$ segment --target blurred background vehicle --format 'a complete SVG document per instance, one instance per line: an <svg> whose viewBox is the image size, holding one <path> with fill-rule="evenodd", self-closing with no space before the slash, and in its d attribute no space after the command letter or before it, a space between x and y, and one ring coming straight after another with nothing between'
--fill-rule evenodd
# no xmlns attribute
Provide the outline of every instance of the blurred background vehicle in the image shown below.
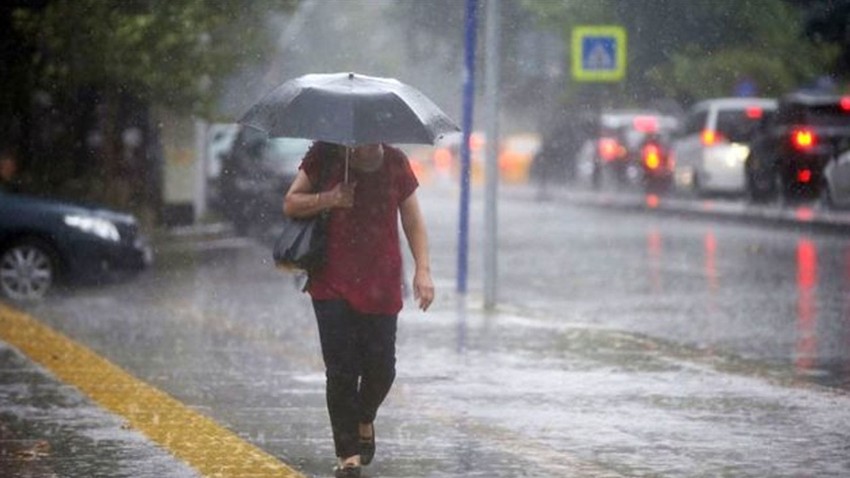
<svg viewBox="0 0 850 478"><path fill-rule="evenodd" d="M500 141L497 159L500 183L509 184L520 184L528 182L532 172L532 164L541 147L541 139L538 133L530 131L505 134ZM433 151L429 165L438 177L445 176L448 172L455 180L460 174L462 134L458 133L448 135L439 141ZM484 155L487 139L485 134L475 131L470 136L470 180L472 184L483 184L485 177ZM408 157L413 161L418 156L412 155Z"/></svg>
<svg viewBox="0 0 850 478"><path fill-rule="evenodd" d="M850 207L850 148L841 153L833 160L828 161L824 169L824 182L822 194L824 204L828 207L834 207L845 208Z"/></svg>
<svg viewBox="0 0 850 478"><path fill-rule="evenodd" d="M222 174L223 164L233 148L234 141L239 131L239 125L234 123L214 123L209 125L206 135L206 142L205 147L206 158L205 162L206 168L207 192L206 192L208 203L213 207L220 203L221 178Z"/></svg>
<svg viewBox="0 0 850 478"><path fill-rule="evenodd" d="M282 205L283 197L297 174L300 163L312 142L310 140L294 138L268 138L265 133L249 127L242 127L237 134L230 152L226 155L222 165L219 188L219 198L215 207L224 217L232 222L237 232L244 234L255 228L265 229L282 219Z"/></svg>
<svg viewBox="0 0 850 478"><path fill-rule="evenodd" d="M543 132L540 146L530 166L530 179L538 183L562 183L575 180L579 174L576 158L589 156L587 152L582 157L582 149L586 147L587 139L593 136L595 122L586 116L578 113L560 111L554 117L547 120L540 128Z"/></svg>
<svg viewBox="0 0 850 478"><path fill-rule="evenodd" d="M646 192L653 193L666 193L672 188L673 180L674 164L670 155L670 143L672 131L662 131L660 132L651 132L647 134L640 148L640 167L642 184Z"/></svg>
<svg viewBox="0 0 850 478"><path fill-rule="evenodd" d="M747 187L750 198L756 201L772 200L780 192L785 199L813 198L820 195L825 180L824 167L843 151L850 149L850 97L833 95L793 93L783 97L775 114L761 124L752 141L751 152L746 161L746 171ZM830 169L835 180L844 168Z"/></svg>
<svg viewBox="0 0 850 478"><path fill-rule="evenodd" d="M675 117L652 110L615 109L602 112L599 116L593 116L583 130L592 132L584 142L573 160L576 179L589 181L593 187L600 188L605 181L611 181L618 185L638 184L644 176L644 155L643 146L652 137L658 146L678 128L678 121ZM653 169L649 174L653 175L662 171Z"/></svg>
<svg viewBox="0 0 850 478"><path fill-rule="evenodd" d="M11 300L28 301L41 299L57 282L92 284L128 278L149 266L154 258L146 236L141 235L136 217L95 206L85 206L62 201L0 191L0 292Z"/></svg>
<svg viewBox="0 0 850 478"><path fill-rule="evenodd" d="M675 180L677 188L693 190L698 196L710 193L727 193L742 194L745 190L744 162L749 154L749 144L760 122L767 120L776 109L777 100L765 98L714 98L697 103L688 113L684 121L681 133L671 144L672 159L675 164Z"/></svg>
<svg viewBox="0 0 850 478"><path fill-rule="evenodd" d="M503 182L515 184L520 184L528 182L530 175L531 164L541 147L541 139L539 134L532 132L525 132L506 135L501 141L498 156L498 161L500 177Z"/></svg>

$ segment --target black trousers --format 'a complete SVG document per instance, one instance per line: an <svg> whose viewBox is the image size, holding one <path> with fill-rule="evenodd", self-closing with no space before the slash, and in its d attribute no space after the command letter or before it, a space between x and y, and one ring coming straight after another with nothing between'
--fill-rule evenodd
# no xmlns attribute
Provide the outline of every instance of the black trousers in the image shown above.
<svg viewBox="0 0 850 478"><path fill-rule="evenodd" d="M397 316L363 314L353 310L344 300L314 300L313 305L317 320L323 357L326 369L326 399L333 433L336 455L343 458L358 454L359 423L372 423L376 416L377 411L390 389L395 377L395 347L397 324Z"/></svg>

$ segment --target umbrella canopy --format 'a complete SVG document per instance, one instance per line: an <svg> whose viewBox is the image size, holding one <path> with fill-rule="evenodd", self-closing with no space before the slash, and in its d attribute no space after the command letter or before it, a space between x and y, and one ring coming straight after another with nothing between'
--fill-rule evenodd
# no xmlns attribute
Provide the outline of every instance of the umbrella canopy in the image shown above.
<svg viewBox="0 0 850 478"><path fill-rule="evenodd" d="M459 127L420 91L395 79L366 76L352 73L306 75L285 82L248 110L239 123L267 132L270 137L294 137L318 140L350 146L382 142L391 143L431 144L447 133L459 131Z"/></svg>

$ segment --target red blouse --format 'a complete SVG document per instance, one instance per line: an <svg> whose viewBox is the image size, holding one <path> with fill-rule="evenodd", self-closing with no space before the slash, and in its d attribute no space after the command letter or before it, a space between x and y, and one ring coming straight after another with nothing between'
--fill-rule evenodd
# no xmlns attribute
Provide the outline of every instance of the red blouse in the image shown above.
<svg viewBox="0 0 850 478"><path fill-rule="evenodd" d="M384 144L384 162L376 172L366 172L349 169L349 181L357 182L353 208L335 208L331 210L328 226L327 260L324 266L311 274L308 292L314 300L344 299L358 312L370 314L395 315L402 309L402 278L399 230L399 205L418 188L418 182L404 153L396 148ZM325 143L314 143L302 161L301 168L315 186L319 182L323 161L330 161L320 190L328 191L344 180L344 150Z"/></svg>

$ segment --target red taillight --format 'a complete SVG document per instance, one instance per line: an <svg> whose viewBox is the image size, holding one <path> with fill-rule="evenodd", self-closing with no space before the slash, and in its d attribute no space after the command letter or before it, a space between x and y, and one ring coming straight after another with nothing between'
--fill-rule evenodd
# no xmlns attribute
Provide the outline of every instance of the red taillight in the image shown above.
<svg viewBox="0 0 850 478"><path fill-rule="evenodd" d="M704 129L701 134L701 141L704 146L711 146L720 142L725 141L725 137L717 131L709 129Z"/></svg>
<svg viewBox="0 0 850 478"><path fill-rule="evenodd" d="M435 167L438 171L442 172L446 172L450 171L452 164L452 154L448 148L437 148L434 152L433 158Z"/></svg>
<svg viewBox="0 0 850 478"><path fill-rule="evenodd" d="M600 157L605 161L611 161L617 159L625 154L625 148L614 138L603 137L598 140L598 152Z"/></svg>
<svg viewBox="0 0 850 478"><path fill-rule="evenodd" d="M643 133L653 133L657 132L658 128L658 119L653 116L638 116L633 119L633 125L636 130Z"/></svg>
<svg viewBox="0 0 850 478"><path fill-rule="evenodd" d="M746 114L747 118L755 120L762 118L763 114L763 108L755 106L751 106L746 109Z"/></svg>
<svg viewBox="0 0 850 478"><path fill-rule="evenodd" d="M659 168L661 164L661 154L660 149L657 145L653 144L647 144L643 149L643 157L645 166L651 170L655 170Z"/></svg>
<svg viewBox="0 0 850 478"><path fill-rule="evenodd" d="M840 106L842 110L846 112L850 112L850 96L842 96L840 100Z"/></svg>
<svg viewBox="0 0 850 478"><path fill-rule="evenodd" d="M811 181L812 177L812 171L807 169L805 169L797 172L797 178L798 182L803 183L808 183Z"/></svg>
<svg viewBox="0 0 850 478"><path fill-rule="evenodd" d="M791 137L792 145L797 149L801 151L807 151L811 149L816 145L817 139L817 135L812 130L803 128L795 129L791 132Z"/></svg>

